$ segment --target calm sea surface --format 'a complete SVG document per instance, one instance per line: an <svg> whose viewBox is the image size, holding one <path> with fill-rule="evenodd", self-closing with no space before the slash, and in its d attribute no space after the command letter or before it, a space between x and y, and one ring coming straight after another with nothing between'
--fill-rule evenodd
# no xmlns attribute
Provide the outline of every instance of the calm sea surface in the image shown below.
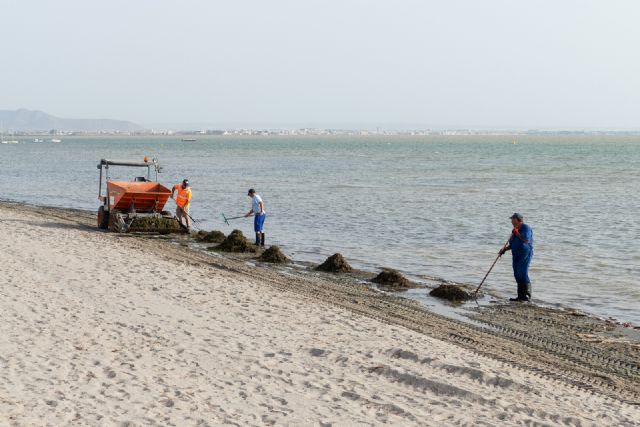
<svg viewBox="0 0 640 427"><path fill-rule="evenodd" d="M245 213L251 205L246 190L254 186L264 198L268 214L266 226L268 244L277 244L297 260L318 262L335 252L342 252L354 266L370 270L392 266L417 279L434 276L466 283L478 284L511 231L509 216L517 210L534 229L535 251L531 272L534 299L576 308L640 325L640 137L532 137L513 137L249 138L200 137L196 143L172 138L65 138L62 144L25 143L0 146L0 198L57 206L97 209L98 159L142 160L145 155L158 157L164 168L159 181L168 186L189 176L193 187L192 216L206 220L205 229L232 230L222 222L222 211L229 217ZM499 262L485 285L506 297L516 293L508 255ZM252 222L247 219L231 224L252 237ZM120 178L131 179L135 172L121 168Z"/></svg>

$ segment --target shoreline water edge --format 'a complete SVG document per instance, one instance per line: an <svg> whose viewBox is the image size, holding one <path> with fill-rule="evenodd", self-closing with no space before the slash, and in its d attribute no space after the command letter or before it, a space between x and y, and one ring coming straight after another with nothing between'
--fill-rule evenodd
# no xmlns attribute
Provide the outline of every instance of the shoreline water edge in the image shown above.
<svg viewBox="0 0 640 427"><path fill-rule="evenodd" d="M441 277L422 274L418 277L409 276L418 284L417 288L427 289L427 292L417 292L407 288L401 290L398 295L414 300L431 310L452 318L470 321L470 319L465 313L471 308L506 302L508 298L496 291L484 288L484 292L479 294L479 298L465 304L460 302L452 304L444 302L437 298L428 298L428 291L442 284L453 284L470 292L476 288L475 284L457 282ZM538 298L534 298L531 303L542 308L571 312L591 317L597 320L621 326L627 328L640 329L640 324L623 321L612 316L603 316L559 302L552 304ZM0 198L0 206L14 205L60 212L66 215L74 213L86 219L91 219L96 213L86 209L72 208L50 205L40 205L17 200L6 199ZM359 274L354 275L354 280L369 281L377 272L370 270L355 270ZM291 259L296 267L304 273L316 264L310 262ZM196 240L189 242L193 249L201 250L206 248L202 245L198 245ZM226 256L234 258L234 254L228 252ZM199 229L196 225L192 232L196 233ZM189 245L182 242L183 247ZM392 265L385 268L393 268ZM239 254L235 254L236 259Z"/></svg>
<svg viewBox="0 0 640 427"><path fill-rule="evenodd" d="M361 278L373 276L366 272L343 275L315 272L309 267L261 263L251 255L222 254L193 243L193 236L117 234L98 231L93 214L77 210L36 206L0 201L0 228L6 236L0 254L4 271L2 364L8 369L0 387L0 413L11 414L13 420L30 421L28 408L45 407L32 413L66 422L62 409L88 403L82 398L96 391L89 376L76 391L77 365L94 364L93 376L119 380L124 393L134 394L138 387L150 387L161 396L158 403L132 402L124 413L131 415L142 407L149 413L168 415L171 420L191 403L202 412L207 405L196 397L209 388L201 383L186 395L160 383L189 381L185 370L190 362L215 384L218 375L227 376L236 368L259 376L268 390L272 381L289 385L270 394L291 403L267 404L272 410L261 420L249 421L247 413L231 404L235 412L215 415L217 421L244 419L249 424L306 423L298 415L337 422L365 420L438 425L431 404L416 405L415 398L444 402L440 420L463 415L454 413L464 407L488 423L504 417L508 424L525 422L613 424L632 424L640 419L640 331L573 310L542 307L531 304L487 304L468 309L463 313L442 315L409 298L382 291ZM38 354L70 378L48 380L47 404L33 402L38 383L23 367L43 369ZM332 390L341 390L334 400L369 410L334 411L321 399L295 402L298 386L312 394L322 390L322 381ZM518 394L536 397L525 408L505 401L505 392L516 399ZM395 400L380 390L391 385L402 389L407 401ZM70 360L51 356L57 345L70 346ZM254 394L233 381L219 387L241 394ZM156 371L159 367L148 363L159 355L168 360L164 375ZM123 411L116 403L106 419L122 422ZM137 348L139 339L154 341L149 347ZM257 366L269 373L262 377L251 370ZM108 365L94 349L114 360ZM477 405L490 409L486 415L479 415ZM235 394L227 402L247 401ZM335 380L337 370L350 377ZM225 353L232 344L239 354ZM165 378L151 387L152 378ZM311 408L321 411L314 415L307 411ZM118 394L113 388L108 401ZM215 353L208 343L216 341ZM43 332L48 338L38 342ZM78 417L88 416L78 409Z"/></svg>

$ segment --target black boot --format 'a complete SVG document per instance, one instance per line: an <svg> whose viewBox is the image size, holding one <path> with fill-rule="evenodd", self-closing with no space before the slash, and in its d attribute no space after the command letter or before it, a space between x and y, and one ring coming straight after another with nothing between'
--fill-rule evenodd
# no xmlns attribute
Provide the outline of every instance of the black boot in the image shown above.
<svg viewBox="0 0 640 427"><path fill-rule="evenodd" d="M261 246L264 247L265 245L265 234L263 233L261 233Z"/></svg>
<svg viewBox="0 0 640 427"><path fill-rule="evenodd" d="M520 301L521 299L522 291L521 286L518 282L517 284L517 297L511 298L508 300L513 302Z"/></svg>
<svg viewBox="0 0 640 427"><path fill-rule="evenodd" d="M531 283L528 283L524 285L524 296L527 302L531 300Z"/></svg>
<svg viewBox="0 0 640 427"><path fill-rule="evenodd" d="M260 246L260 233L256 233L256 237L255 244L256 246Z"/></svg>
<svg viewBox="0 0 640 427"><path fill-rule="evenodd" d="M517 284L517 297L514 298L510 298L510 301L523 301L524 299L524 293L525 291L522 284L518 283Z"/></svg>

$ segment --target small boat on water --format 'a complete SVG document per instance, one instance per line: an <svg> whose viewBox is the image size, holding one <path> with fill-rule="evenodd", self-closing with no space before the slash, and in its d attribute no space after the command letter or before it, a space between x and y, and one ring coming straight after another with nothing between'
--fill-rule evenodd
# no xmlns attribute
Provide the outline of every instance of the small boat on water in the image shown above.
<svg viewBox="0 0 640 427"><path fill-rule="evenodd" d="M44 141L43 139L35 138L34 138L32 142L35 143L43 143Z"/></svg>
<svg viewBox="0 0 640 427"><path fill-rule="evenodd" d="M51 139L50 142L55 143L59 143L63 141L59 139L58 139Z"/></svg>
<svg viewBox="0 0 640 427"><path fill-rule="evenodd" d="M180 141L185 142L195 142L198 141L194 138L184 138Z"/></svg>

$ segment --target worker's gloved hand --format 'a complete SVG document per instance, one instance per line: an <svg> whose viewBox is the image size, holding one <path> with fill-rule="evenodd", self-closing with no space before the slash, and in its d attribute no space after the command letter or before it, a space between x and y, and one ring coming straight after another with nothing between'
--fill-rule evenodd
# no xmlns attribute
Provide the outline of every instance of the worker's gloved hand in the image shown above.
<svg viewBox="0 0 640 427"><path fill-rule="evenodd" d="M518 229L514 227L512 231L512 234L519 237L520 235L519 231Z"/></svg>
<svg viewBox="0 0 640 427"><path fill-rule="evenodd" d="M502 247L499 252L499 256L500 256L504 255L505 251L504 247L503 249Z"/></svg>

